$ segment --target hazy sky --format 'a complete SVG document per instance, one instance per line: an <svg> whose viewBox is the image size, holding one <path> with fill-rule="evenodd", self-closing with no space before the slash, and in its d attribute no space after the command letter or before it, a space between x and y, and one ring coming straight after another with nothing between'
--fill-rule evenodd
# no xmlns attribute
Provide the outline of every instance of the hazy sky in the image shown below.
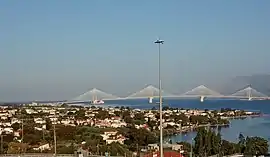
<svg viewBox="0 0 270 157"><path fill-rule="evenodd" d="M140 0L136 1L118 0L47 0L43 1L29 0L0 0L0 101L21 100L30 100L67 99L75 97L94 87L113 94L126 95L143 87L147 84L158 84L158 59L157 46L153 42L158 36L166 41L162 48L162 74L164 87L168 91L174 93L180 93L201 84L205 84L215 88L223 82L237 76L270 73L270 30L270 0L264 0L227 0L220 1L214 0L198 1L164 0Z"/></svg>

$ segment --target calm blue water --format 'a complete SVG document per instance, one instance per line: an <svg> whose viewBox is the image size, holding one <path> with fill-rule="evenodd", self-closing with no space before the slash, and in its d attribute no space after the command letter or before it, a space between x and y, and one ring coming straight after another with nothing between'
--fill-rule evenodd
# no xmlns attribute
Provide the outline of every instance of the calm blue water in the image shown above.
<svg viewBox="0 0 270 157"><path fill-rule="evenodd" d="M242 109L252 111L261 111L266 114L270 114L270 100L262 101L257 100L252 101L234 100L229 100L213 99L207 100L207 99L202 103L197 99L164 99L164 106L168 106L176 108L187 108L196 109L194 108L201 109L214 109L227 108ZM106 101L106 105L114 107L115 106L128 106L135 109L135 108L142 109L150 109L154 107L158 108L159 105L154 103L153 104L149 104L147 99L142 99L138 100L116 100ZM153 101L158 102L158 99Z"/></svg>
<svg viewBox="0 0 270 157"><path fill-rule="evenodd" d="M215 109L226 108L241 109L251 111L260 111L266 114L270 114L270 100L262 101L257 100L252 101L234 100L222 100L218 99L206 100L202 103L197 99L164 99L164 106L167 106L176 108L209 109ZM222 137L227 140L233 141L237 141L239 133L243 133L246 136L260 136L270 140L270 133L269 135L270 127L270 116L264 116L266 117L253 118L249 118L242 120L232 120L229 128L222 128L221 131ZM158 104L152 103L154 104L148 104L148 99L143 99L139 100L122 100L106 101L106 105L114 107L117 106L128 106L135 109L150 109L154 107L158 108ZM196 132L186 133L188 134L177 135L169 138L174 142L181 141L181 140L190 141L192 137L196 137ZM158 102L158 100L155 101Z"/></svg>
<svg viewBox="0 0 270 157"><path fill-rule="evenodd" d="M222 138L230 141L237 142L238 140L239 133L241 133L245 135L246 136L259 136L263 137L269 141L270 140L270 136L269 132L270 128L270 119L266 117L262 117L258 118L253 118L242 120L232 120L229 128L222 128L221 131ZM168 139L171 139L173 143L178 142L183 140L184 141L190 142L191 140L192 137L193 139L196 135L196 132L192 132L185 134L185 133L173 136L166 138L165 138L168 142Z"/></svg>

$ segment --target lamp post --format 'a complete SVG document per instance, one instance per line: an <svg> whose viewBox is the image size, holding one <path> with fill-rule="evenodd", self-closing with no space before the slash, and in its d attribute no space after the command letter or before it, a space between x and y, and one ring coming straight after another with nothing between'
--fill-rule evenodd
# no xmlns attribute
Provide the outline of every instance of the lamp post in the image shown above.
<svg viewBox="0 0 270 157"><path fill-rule="evenodd" d="M191 148L190 157L194 156L193 155L193 140L195 139L191 138Z"/></svg>
<svg viewBox="0 0 270 157"><path fill-rule="evenodd" d="M158 62L159 66L159 100L160 116L160 157L163 157L163 129L162 125L163 127L162 111L162 95L161 90L162 92L161 87L162 89L161 82L161 58L160 45L164 43L164 41L159 39L154 42L154 43L158 44L158 50L159 64Z"/></svg>
<svg viewBox="0 0 270 157"><path fill-rule="evenodd" d="M56 118L56 109L54 112L54 121L53 128L54 142L54 156L56 157L57 155L57 142L56 139L57 141L56 136L56 126L55 126L57 121Z"/></svg>

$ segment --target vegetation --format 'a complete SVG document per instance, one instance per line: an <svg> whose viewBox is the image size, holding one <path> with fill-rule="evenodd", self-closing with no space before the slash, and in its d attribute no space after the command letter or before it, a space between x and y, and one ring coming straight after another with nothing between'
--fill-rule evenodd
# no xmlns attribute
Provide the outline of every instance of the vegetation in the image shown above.
<svg viewBox="0 0 270 157"><path fill-rule="evenodd" d="M156 134L149 131L143 128L137 129L133 127L129 127L131 128L128 128L120 130L120 134L121 133L128 138L124 142L128 147L131 151L138 151L138 147L145 146L149 145L147 144L152 144L158 142L158 136Z"/></svg>
<svg viewBox="0 0 270 157"><path fill-rule="evenodd" d="M110 152L110 155L127 155L140 150L149 144L157 143L159 140L159 112L154 110L142 111L133 111L129 108L121 107L117 107L113 114L109 111L101 108L92 107L90 108L95 109L95 114L91 117L87 116L88 108L77 108L71 112L70 107L63 105L63 110L59 110L60 115L58 119L69 117L74 117L76 121L71 125L56 124L57 153L62 154L72 154L79 148L87 150L93 154L99 155L103 155L107 152ZM221 139L221 135L209 130L199 129L196 138L194 139L195 143L194 145L184 142L180 143L184 145L185 152L190 152L192 147L195 155L200 157L205 156L218 155L227 155L237 153L241 153L249 155L255 155L266 154L268 150L268 146L267 141L259 137L244 137L241 133L239 137L239 143L234 143ZM23 142L20 144L20 138L13 135L3 135L3 153L26 153L39 152L32 149L41 145L46 144L54 145L54 127L48 113L40 113L28 114L24 108L21 112L23 114L16 114L17 118L24 118L23 134L24 132ZM189 127L230 124L228 120L223 118L214 111L205 110L199 115L195 114L187 115L180 111L182 109L175 109L166 107L165 110L171 110L170 114L164 113L164 119L174 122L175 125L167 125L165 128L165 135L168 134L174 133L184 126ZM120 117L123 121L127 123L127 127L115 128L103 128L95 127L96 122L105 119L110 119L115 116ZM101 135L106 131L116 131L126 137L124 144L116 143L107 144ZM34 122L34 118L38 117L43 117L46 127L42 129L43 126ZM15 122L11 127L22 135L21 124ZM89 120L89 119L93 120L93 124L80 124L80 120ZM228 109L221 109L225 114L234 110ZM153 118L147 117L146 118L145 113L153 113ZM53 146L51 150L44 151L41 153L53 153ZM246 113L242 112L237 112L237 115L243 115ZM35 110L34 106L29 108ZM36 127L40 128L39 131Z"/></svg>
<svg viewBox="0 0 270 157"><path fill-rule="evenodd" d="M239 153L247 155L253 155L251 156L258 155L256 156L262 155L266 155L268 152L268 141L260 137L244 137L244 135L240 134L239 137L239 142L237 143L233 143L222 139L220 134L210 130L207 130L203 128L200 128L198 132L196 137L194 139L195 142L194 147L194 154L199 157L202 157L215 155L224 156Z"/></svg>

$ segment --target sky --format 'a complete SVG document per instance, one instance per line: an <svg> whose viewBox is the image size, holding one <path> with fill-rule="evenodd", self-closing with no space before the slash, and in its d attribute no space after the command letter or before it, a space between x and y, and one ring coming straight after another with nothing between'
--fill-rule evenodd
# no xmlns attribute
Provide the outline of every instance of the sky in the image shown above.
<svg viewBox="0 0 270 157"><path fill-rule="evenodd" d="M181 93L202 84L207 85L215 89L223 83L237 76L243 76L257 74L269 74L270 42L270 0L264 0L257 1L251 0L228 0L224 1L210 0L204 1L198 0L190 1L172 0L168 1L162 0L141 0L135 1L119 0L115 1L105 0L83 0L79 1L69 0L49 0L43 1L29 0L25 1L15 0L1 0L0 5L0 101L43 100L60 100L73 98L93 88L97 88L109 93L120 95L128 95L142 88L147 84L158 85L158 47L153 43L158 37L166 41L161 47L161 73L164 90L174 93Z"/></svg>

